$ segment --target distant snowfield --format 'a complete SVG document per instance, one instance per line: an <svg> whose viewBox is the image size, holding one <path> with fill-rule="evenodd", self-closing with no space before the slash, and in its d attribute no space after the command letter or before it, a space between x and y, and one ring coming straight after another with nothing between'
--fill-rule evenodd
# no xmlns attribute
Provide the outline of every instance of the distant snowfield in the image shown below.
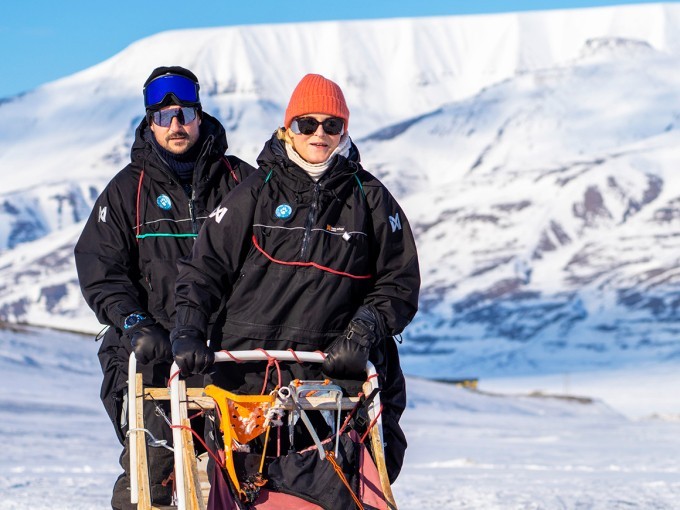
<svg viewBox="0 0 680 510"><path fill-rule="evenodd" d="M680 405L677 394L680 378L677 365L658 365L627 370L513 379L481 380L479 393L415 378L408 378L409 404L403 422L409 442L406 463L394 490L400 510L459 509L583 509L676 508L680 497ZM3 383L0 387L0 509L47 509L92 510L108 508L110 489L118 473L119 446L99 400L100 372L96 355L97 345L91 338L33 328L25 332L0 331L0 367ZM520 392L535 390L562 393L566 388L572 395L605 397L586 405L574 399L519 396ZM663 418L650 418L657 412Z"/></svg>

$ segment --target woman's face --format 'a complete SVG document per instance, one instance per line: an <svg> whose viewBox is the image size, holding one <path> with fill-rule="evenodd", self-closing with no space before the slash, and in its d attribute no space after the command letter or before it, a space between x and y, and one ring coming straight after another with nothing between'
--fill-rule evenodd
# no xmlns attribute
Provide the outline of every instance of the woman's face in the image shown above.
<svg viewBox="0 0 680 510"><path fill-rule="evenodd" d="M323 163L327 160L339 144L342 134L330 135L325 132L322 125L319 124L315 132L309 135L301 134L296 134L289 129L289 133L293 142L293 146L297 153L306 161L313 164ZM300 117L310 117L315 119L320 122L332 116L324 114L306 114Z"/></svg>

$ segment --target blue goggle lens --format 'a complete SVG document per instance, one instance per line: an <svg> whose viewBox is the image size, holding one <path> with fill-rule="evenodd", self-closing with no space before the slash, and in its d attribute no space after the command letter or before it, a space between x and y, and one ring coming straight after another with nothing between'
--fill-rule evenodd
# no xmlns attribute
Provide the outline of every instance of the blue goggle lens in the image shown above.
<svg viewBox="0 0 680 510"><path fill-rule="evenodd" d="M169 74L157 77L145 87L144 92L145 107L148 108L152 106L161 104L169 94L174 95L176 99L184 103L199 103L199 85L185 76Z"/></svg>

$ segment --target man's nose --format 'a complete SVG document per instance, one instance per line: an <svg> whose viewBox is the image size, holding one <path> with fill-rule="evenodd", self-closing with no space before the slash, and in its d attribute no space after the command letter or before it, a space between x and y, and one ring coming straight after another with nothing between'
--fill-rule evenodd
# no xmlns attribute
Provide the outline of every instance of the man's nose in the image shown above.
<svg viewBox="0 0 680 510"><path fill-rule="evenodd" d="M169 126L172 131L176 131L180 130L182 125L180 123L178 119L178 115L172 117L170 126Z"/></svg>

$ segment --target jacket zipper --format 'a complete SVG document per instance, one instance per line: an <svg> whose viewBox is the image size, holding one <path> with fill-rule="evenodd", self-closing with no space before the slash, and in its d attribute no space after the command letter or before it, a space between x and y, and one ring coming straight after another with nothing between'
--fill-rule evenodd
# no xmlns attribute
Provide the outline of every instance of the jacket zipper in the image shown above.
<svg viewBox="0 0 680 510"><path fill-rule="evenodd" d="M195 191L195 186L192 186L191 196L189 202L189 211L192 227L192 232L196 235L198 232L198 227L195 215L195 211L194 204L196 192Z"/></svg>
<svg viewBox="0 0 680 510"><path fill-rule="evenodd" d="M318 183L314 184L312 201L309 213L306 219L304 236L303 237L301 251L301 259L304 261L309 261L307 260L309 249L309 244L312 228L316 221L316 217L318 209L318 204L320 191L320 187Z"/></svg>

